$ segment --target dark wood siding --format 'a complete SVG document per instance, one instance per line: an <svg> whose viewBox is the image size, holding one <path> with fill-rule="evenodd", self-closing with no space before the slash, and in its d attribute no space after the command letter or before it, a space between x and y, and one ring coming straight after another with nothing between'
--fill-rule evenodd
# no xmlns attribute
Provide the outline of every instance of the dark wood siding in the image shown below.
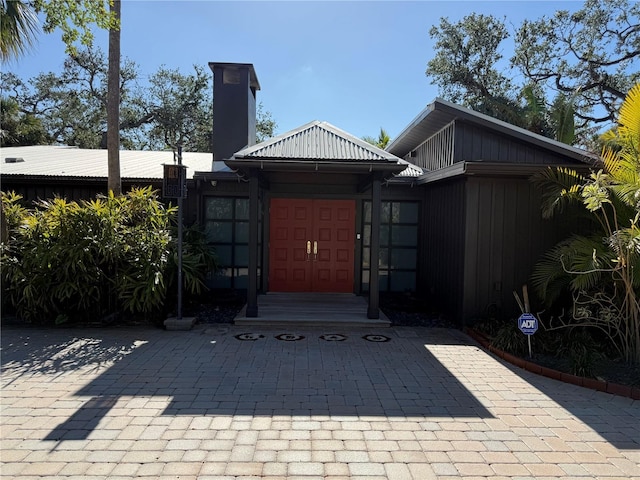
<svg viewBox="0 0 640 480"><path fill-rule="evenodd" d="M426 185L425 190L425 200L423 212L423 219L419 282L421 289L434 302L434 306L449 314L456 322L462 313L464 249L464 214L465 180L461 178L452 181Z"/></svg>
<svg viewBox="0 0 640 480"><path fill-rule="evenodd" d="M512 292L521 290L527 282L535 264L544 252L576 228L576 223L564 220L544 220L541 215L539 193L526 178L495 179L491 178L468 178L466 185L466 211L464 279L464 292L462 319L465 322L485 315L492 305L505 317L518 315L519 311Z"/></svg>
<svg viewBox="0 0 640 480"><path fill-rule="evenodd" d="M474 161L501 162L515 164L575 164L575 161L569 161L564 157L555 153L499 133L457 120L455 135L454 162L465 161Z"/></svg>
<svg viewBox="0 0 640 480"><path fill-rule="evenodd" d="M8 192L12 191L21 195L25 206L31 206L34 201L51 199L57 196L72 201L86 200L94 198L99 194L103 195L107 193L107 187L106 180L103 182L99 181L82 179L67 181L62 181L43 179L30 180L26 179L13 179L10 177L3 178L1 188L3 192ZM134 184L133 183L124 181L122 185L124 191L130 190L133 186L144 186L151 185L158 190L162 188L161 182L138 183Z"/></svg>

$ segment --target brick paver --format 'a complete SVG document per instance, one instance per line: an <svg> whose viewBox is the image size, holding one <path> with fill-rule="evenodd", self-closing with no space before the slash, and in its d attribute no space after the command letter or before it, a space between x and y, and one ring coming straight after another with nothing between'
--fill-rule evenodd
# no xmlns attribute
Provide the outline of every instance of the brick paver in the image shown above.
<svg viewBox="0 0 640 480"><path fill-rule="evenodd" d="M172 332L140 327L104 329L41 329L7 326L2 333L2 374L0 471L3 479L100 479L169 478L218 479L378 479L419 480L461 478L477 479L596 478L640 479L640 402L557 382L500 362L456 330L400 327L373 331L362 329L279 328L218 326L207 325L188 332ZM296 342L276 339L281 332L305 336ZM348 337L343 341L326 341L320 336L336 332ZM388 337L388 341L372 342L362 338L371 333ZM244 332L263 335L252 341L235 338Z"/></svg>

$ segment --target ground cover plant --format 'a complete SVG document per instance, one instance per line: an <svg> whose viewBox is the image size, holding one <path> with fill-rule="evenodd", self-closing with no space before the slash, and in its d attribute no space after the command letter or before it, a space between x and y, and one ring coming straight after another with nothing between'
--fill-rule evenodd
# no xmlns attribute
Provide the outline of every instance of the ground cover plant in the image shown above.
<svg viewBox="0 0 640 480"><path fill-rule="evenodd" d="M20 206L20 197L11 193L2 193L2 204L5 227L1 246L3 303L14 310L20 318L35 323L92 322L118 318L124 314L147 317L161 316L171 303L165 301L176 271L176 239L172 225L176 209L162 203L150 187L132 190L121 196L107 195L89 201L71 202L58 198L38 202L33 210ZM203 288L206 273L215 266L213 251L194 228L187 231L183 259L183 277L187 291L199 293Z"/></svg>

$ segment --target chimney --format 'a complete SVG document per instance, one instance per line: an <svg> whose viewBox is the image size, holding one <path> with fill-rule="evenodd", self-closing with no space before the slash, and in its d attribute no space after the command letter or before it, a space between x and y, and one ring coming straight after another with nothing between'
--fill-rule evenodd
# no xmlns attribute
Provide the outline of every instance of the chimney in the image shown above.
<svg viewBox="0 0 640 480"><path fill-rule="evenodd" d="M209 66L213 72L213 129L212 142L214 163L231 158L234 153L248 146L256 144L256 92L260 87L253 65L242 63L226 63L210 62Z"/></svg>

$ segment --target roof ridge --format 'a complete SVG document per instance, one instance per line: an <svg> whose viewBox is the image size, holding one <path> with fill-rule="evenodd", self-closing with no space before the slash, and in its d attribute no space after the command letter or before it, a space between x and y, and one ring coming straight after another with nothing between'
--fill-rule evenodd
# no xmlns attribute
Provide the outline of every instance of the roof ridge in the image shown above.
<svg viewBox="0 0 640 480"><path fill-rule="evenodd" d="M235 153L233 158L237 159L244 158L289 158L299 160L321 160L326 159L352 161L364 160L371 161L399 161L398 157L347 132L326 121L314 120L294 129L255 145L243 149Z"/></svg>

